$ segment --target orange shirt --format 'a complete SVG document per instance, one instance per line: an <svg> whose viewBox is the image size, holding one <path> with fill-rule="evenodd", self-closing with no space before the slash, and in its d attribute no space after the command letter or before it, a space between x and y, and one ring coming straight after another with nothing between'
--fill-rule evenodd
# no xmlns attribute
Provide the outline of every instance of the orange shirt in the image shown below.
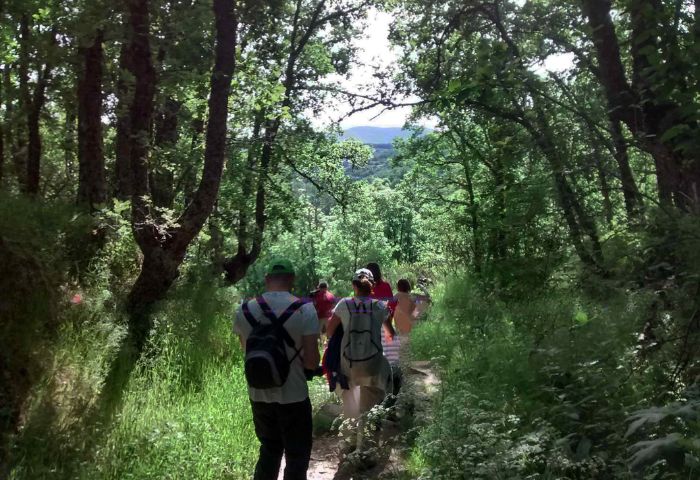
<svg viewBox="0 0 700 480"><path fill-rule="evenodd" d="M395 296L396 306L394 314L394 320L398 331L402 334L407 334L411 331L413 324L416 305L411 294L403 292L397 292Z"/></svg>

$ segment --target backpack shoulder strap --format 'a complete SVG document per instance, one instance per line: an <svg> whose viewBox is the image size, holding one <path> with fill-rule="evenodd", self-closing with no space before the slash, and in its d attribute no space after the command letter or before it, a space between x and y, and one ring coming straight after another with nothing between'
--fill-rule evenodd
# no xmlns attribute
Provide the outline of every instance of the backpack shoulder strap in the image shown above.
<svg viewBox="0 0 700 480"><path fill-rule="evenodd" d="M289 305L279 318L277 317L265 300L264 297L261 296L256 299L260 307L262 312L276 328L278 333L286 344L297 352L295 356L299 354L299 350L296 348L295 343L288 331L283 326L286 321L304 305L304 302L298 299Z"/></svg>
<svg viewBox="0 0 700 480"><path fill-rule="evenodd" d="M254 328L258 326L259 325L259 321L254 317L250 311L249 304L249 302L244 302L241 306L241 310L243 314L245 319L246 319L252 328Z"/></svg>
<svg viewBox="0 0 700 480"><path fill-rule="evenodd" d="M304 301L298 299L291 304L287 308L277 320L277 324L276 325L285 343L291 348L295 350L295 355L290 361L290 363L301 353L300 349L297 349L294 341L284 326L285 322L304 305Z"/></svg>
<svg viewBox="0 0 700 480"><path fill-rule="evenodd" d="M284 312L280 316L277 320L280 326L281 326L304 305L304 301L298 299L290 304Z"/></svg>
<svg viewBox="0 0 700 480"><path fill-rule="evenodd" d="M262 313L274 324L276 324L278 320L274 313L269 306L262 295L258 297L257 296L256 300L261 309Z"/></svg>

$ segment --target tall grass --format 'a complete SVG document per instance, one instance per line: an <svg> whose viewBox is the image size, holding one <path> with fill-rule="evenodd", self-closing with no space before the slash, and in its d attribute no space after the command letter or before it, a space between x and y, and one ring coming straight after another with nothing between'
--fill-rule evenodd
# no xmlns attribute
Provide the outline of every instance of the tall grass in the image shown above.
<svg viewBox="0 0 700 480"><path fill-rule="evenodd" d="M430 319L417 326L411 336L411 351L414 358L433 359L442 377L441 391L436 400L432 422L420 431L411 460L414 475L424 478L468 478L472 479L551 478L687 478L688 466L677 465L671 470L662 450L646 453L651 460L645 471L631 471L629 450L638 448L637 437L626 436L631 412L653 405L659 388L658 367L639 356L638 335L654 295L642 291L632 293L609 288L604 297L591 298L575 289L551 290L544 295L503 302L468 278L455 278L438 288ZM691 440L690 425L676 418L676 431L684 431ZM685 449L690 459L694 458L693 449ZM682 440L677 448L682 455Z"/></svg>
<svg viewBox="0 0 700 480"><path fill-rule="evenodd" d="M12 450L14 465L9 478L83 478L87 479L162 478L248 478L256 455L257 442L253 433L246 388L241 366L240 348L230 329L235 296L210 284L201 283L195 286L181 287L158 313L150 349L132 374L115 413L108 419L90 414L96 409L107 370L117 350L124 333L123 323L116 311L106 311L91 302L91 292L85 292L83 304L74 306L60 330L54 348L53 363L41 383L35 389L25 425Z"/></svg>
<svg viewBox="0 0 700 480"><path fill-rule="evenodd" d="M116 408L108 416L102 415L100 404L111 401L104 383L126 332L126 321L113 294L104 284L106 276L103 271L92 271L92 287L81 289L82 303L62 308L60 325L50 346L44 346L48 360L41 379L33 388L21 430L12 444L10 480L52 478L61 479L249 479L257 458L258 442L254 433L242 364L242 352L231 326L239 295L234 288L223 288L195 266L190 266L181 283L154 315L154 329L146 352L130 375ZM330 399L324 383L319 380L310 387L315 408Z"/></svg>

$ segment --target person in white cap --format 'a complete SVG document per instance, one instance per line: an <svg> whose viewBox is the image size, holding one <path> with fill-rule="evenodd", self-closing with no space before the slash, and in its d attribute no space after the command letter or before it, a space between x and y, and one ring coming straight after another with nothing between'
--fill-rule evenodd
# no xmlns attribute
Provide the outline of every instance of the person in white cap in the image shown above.
<svg viewBox="0 0 700 480"><path fill-rule="evenodd" d="M361 448L363 433L363 415L384 400L391 374L391 369L383 354L381 338L382 334L382 325L389 322L389 311L385 302L378 301L370 297L374 281L371 271L363 268L355 272L352 281L354 296L339 300L327 325L328 335L332 336L341 324L343 328L343 336L341 346L341 373L347 377L349 389L341 391L344 416L349 419L359 419L357 449Z"/></svg>

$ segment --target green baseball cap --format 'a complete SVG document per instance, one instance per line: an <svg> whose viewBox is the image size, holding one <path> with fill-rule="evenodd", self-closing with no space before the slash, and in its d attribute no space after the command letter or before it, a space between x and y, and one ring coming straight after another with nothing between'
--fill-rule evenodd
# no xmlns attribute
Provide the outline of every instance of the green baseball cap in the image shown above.
<svg viewBox="0 0 700 480"><path fill-rule="evenodd" d="M271 261L267 269L266 274L270 276L275 275L294 275L295 273L292 264L289 260L281 258L276 258Z"/></svg>

